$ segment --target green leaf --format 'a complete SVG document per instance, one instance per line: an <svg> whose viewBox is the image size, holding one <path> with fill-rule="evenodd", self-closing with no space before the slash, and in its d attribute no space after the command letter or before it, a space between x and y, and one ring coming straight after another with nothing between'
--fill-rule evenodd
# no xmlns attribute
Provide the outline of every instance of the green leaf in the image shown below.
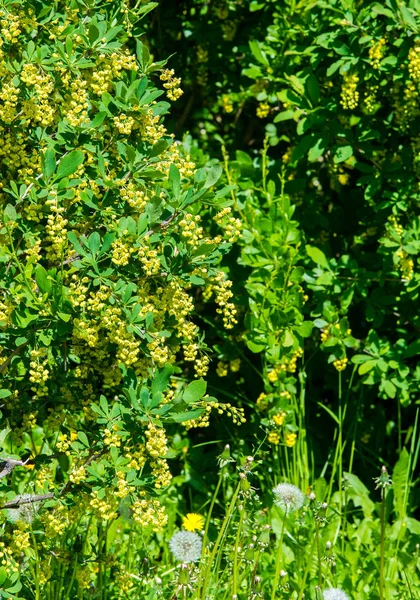
<svg viewBox="0 0 420 600"><path fill-rule="evenodd" d="M35 269L35 279L37 284L39 288L42 293L49 293L51 289L52 285L51 281L48 279L48 275L46 270L42 265L38 264Z"/></svg>
<svg viewBox="0 0 420 600"><path fill-rule="evenodd" d="M253 55L256 59L259 62L267 66L269 63L266 54L262 50L258 41L256 40L252 40L249 42L249 46Z"/></svg>
<svg viewBox="0 0 420 600"><path fill-rule="evenodd" d="M89 448L89 442L86 434L82 431L78 431L78 438L81 442L86 448Z"/></svg>
<svg viewBox="0 0 420 600"><path fill-rule="evenodd" d="M87 241L87 242L89 249L94 257L98 253L101 243L101 241L99 233L95 231L96 232L92 232Z"/></svg>
<svg viewBox="0 0 420 600"><path fill-rule="evenodd" d="M320 136L316 141L314 145L309 149L308 156L308 161L312 162L316 161L319 157L323 155L327 147L328 143L328 138L324 136Z"/></svg>
<svg viewBox="0 0 420 600"><path fill-rule="evenodd" d="M312 332L314 325L314 323L310 321L307 321L302 324L295 329L298 333L298 334L305 338L310 336Z"/></svg>
<svg viewBox="0 0 420 600"><path fill-rule="evenodd" d="M206 180L204 184L204 188L208 188L214 185L219 179L222 174L223 170L221 166L219 165L213 165L208 172Z"/></svg>
<svg viewBox="0 0 420 600"><path fill-rule="evenodd" d="M198 379L198 380L191 382L186 388L184 392L182 397L185 402L189 404L196 402L202 398L206 391L207 383L202 379Z"/></svg>
<svg viewBox="0 0 420 600"><path fill-rule="evenodd" d="M6 580L8 576L6 568L3 566L1 566L0 569L0 586L4 585L3 584Z"/></svg>
<svg viewBox="0 0 420 600"><path fill-rule="evenodd" d="M395 398L397 389L395 385L390 381L386 379L383 383L383 387L386 394L389 398Z"/></svg>
<svg viewBox="0 0 420 600"><path fill-rule="evenodd" d="M161 138L161 139L157 141L154 145L151 150L150 157L155 157L159 155L165 151L171 144L169 140L165 138Z"/></svg>
<svg viewBox="0 0 420 600"><path fill-rule="evenodd" d="M8 427L3 428L5 429L0 430L0 445L2 445L10 432L12 431L12 429ZM4 391L2 390L0 390L0 391Z"/></svg>
<svg viewBox="0 0 420 600"><path fill-rule="evenodd" d="M250 351L254 353L259 353L263 351L267 346L267 344L264 344L260 342L255 342L251 340L247 340L246 344Z"/></svg>
<svg viewBox="0 0 420 600"><path fill-rule="evenodd" d="M49 180L55 170L56 166L56 162L55 151L51 149L47 149L43 158L43 174L46 180Z"/></svg>
<svg viewBox="0 0 420 600"><path fill-rule="evenodd" d="M369 497L369 492L368 488L364 485L356 475L349 473L344 473L347 479L349 486L346 492L348 496L353 502L356 507L361 507L365 516L367 517L371 517L373 513L375 508L375 504Z"/></svg>
<svg viewBox="0 0 420 600"><path fill-rule="evenodd" d="M357 372L361 375L363 375L375 368L377 361L376 359L371 359L361 364Z"/></svg>
<svg viewBox="0 0 420 600"><path fill-rule="evenodd" d="M310 245L306 245L306 251L308 255L313 261L314 262L324 268L329 269L329 266L328 261L325 255L321 250L316 247Z"/></svg>
<svg viewBox="0 0 420 600"><path fill-rule="evenodd" d="M74 150L68 154L59 162L57 172L55 179L59 180L69 176L76 172L79 166L83 163L84 157L84 153L79 150Z"/></svg>
<svg viewBox="0 0 420 600"><path fill-rule="evenodd" d="M13 205L9 204L7 204L3 212L5 219L4 219L7 224L10 221L15 222L17 219L17 214L15 209Z"/></svg>
<svg viewBox="0 0 420 600"><path fill-rule="evenodd" d="M334 163L338 164L345 161L353 155L353 150L352 146L348 145L343 145L345 146L339 146L336 150L334 156Z"/></svg>
<svg viewBox="0 0 420 600"><path fill-rule="evenodd" d="M420 339L418 339L410 344L407 348L404 353L404 357L406 358L410 358L419 354L420 354Z"/></svg>
<svg viewBox="0 0 420 600"><path fill-rule="evenodd" d="M9 390L5 389L0 389L0 399L6 398L10 396L13 393Z"/></svg>
<svg viewBox="0 0 420 600"><path fill-rule="evenodd" d="M166 364L161 370L160 368L153 380L151 388L152 396L158 392L164 392L169 382L171 374L173 373L173 368L170 364Z"/></svg>
<svg viewBox="0 0 420 600"><path fill-rule="evenodd" d="M172 417L173 421L180 423L184 422L188 420L192 420L196 419L203 414L204 409L200 408L194 410L176 414L173 414Z"/></svg>
<svg viewBox="0 0 420 600"><path fill-rule="evenodd" d="M175 164L171 164L170 166L169 175L169 180L172 190L175 199L178 199L180 194L180 173L178 169Z"/></svg>
<svg viewBox="0 0 420 600"><path fill-rule="evenodd" d="M86 254L85 251L79 241L77 235L72 231L67 232L67 237L71 243L78 254L83 256Z"/></svg>

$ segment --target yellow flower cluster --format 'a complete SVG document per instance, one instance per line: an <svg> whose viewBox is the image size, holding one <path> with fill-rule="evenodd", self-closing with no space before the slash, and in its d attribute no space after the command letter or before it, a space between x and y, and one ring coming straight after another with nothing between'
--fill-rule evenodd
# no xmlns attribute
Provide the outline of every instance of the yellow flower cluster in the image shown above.
<svg viewBox="0 0 420 600"><path fill-rule="evenodd" d="M236 316L237 312L235 305L230 301L233 296L231 289L232 285L231 281L227 279L225 273L222 271L218 271L214 277L209 279L205 288L203 291L203 296L205 300L209 300L214 292L215 297L215 301L218 306L216 310L217 313L223 315L223 324L226 329L232 329L237 322Z"/></svg>
<svg viewBox="0 0 420 600"><path fill-rule="evenodd" d="M133 520L144 528L151 528L152 531L156 532L164 528L168 520L168 515L166 514L165 507L160 504L159 500L150 498L145 498L146 493L143 491L139 493L143 498L135 501L132 506Z"/></svg>
<svg viewBox="0 0 420 600"><path fill-rule="evenodd" d="M107 428L104 431L104 445L110 447L121 447L121 437L116 433L118 430L118 426L114 423L113 430L113 431Z"/></svg>
<svg viewBox="0 0 420 600"><path fill-rule="evenodd" d="M124 498L135 491L135 487L129 485L125 477L125 473L121 471L116 472L117 482L117 489L113 492L117 498Z"/></svg>
<svg viewBox="0 0 420 600"><path fill-rule="evenodd" d="M110 490L106 490L93 490L91 493L91 498L89 504L90 507L98 518L102 520L109 521L117 518L117 502L115 493Z"/></svg>
<svg viewBox="0 0 420 600"><path fill-rule="evenodd" d="M19 522L17 527L14 531L13 536L12 549L15 554L20 554L26 550L30 548L30 533L27 531L25 531L25 523Z"/></svg>
<svg viewBox="0 0 420 600"><path fill-rule="evenodd" d="M154 458L163 457L168 453L167 439L165 431L162 427L158 427L153 423L149 421L147 428L145 432L146 440L146 449L150 456Z"/></svg>
<svg viewBox="0 0 420 600"><path fill-rule="evenodd" d="M67 232L66 225L68 224L68 220L63 215L66 209L58 204L57 190L51 190L50 197L46 200L45 205L50 210L50 214L48 215L46 227L47 239L50 245L47 249L47 255L50 260L61 260L67 243Z"/></svg>
<svg viewBox="0 0 420 600"><path fill-rule="evenodd" d="M44 526L45 530L45 534L47 538L52 538L59 537L63 534L66 529L68 525L68 513L67 509L64 505L60 504L55 507L53 511L49 512L45 512L41 517L41 520Z"/></svg>
<svg viewBox="0 0 420 600"><path fill-rule="evenodd" d="M230 96L225 94L221 98L222 108L225 113L232 113L234 109Z"/></svg>
<svg viewBox="0 0 420 600"><path fill-rule="evenodd" d="M41 126L46 127L50 125L54 122L56 113L54 106L49 101L54 88L54 79L48 74L39 70L34 64L28 63L23 66L20 77L22 82L29 86L33 87L33 97L25 101L23 105L23 111L28 120L35 123L39 123Z"/></svg>
<svg viewBox="0 0 420 600"><path fill-rule="evenodd" d="M403 250L399 250L397 253L399 260L399 267L402 273L403 278L408 281L410 281L414 274L414 261L407 252Z"/></svg>
<svg viewBox="0 0 420 600"><path fill-rule="evenodd" d="M234 373L240 371L241 361L240 357L232 360L227 363L220 360L217 365L216 372L219 377L223 377L228 375L229 370Z"/></svg>
<svg viewBox="0 0 420 600"><path fill-rule="evenodd" d="M224 229L228 241L232 243L236 241L240 237L242 228L242 222L238 219L233 217L231 213L231 207L226 207L220 211L214 218L217 224Z"/></svg>
<svg viewBox="0 0 420 600"><path fill-rule="evenodd" d="M277 426L280 426L284 424L286 417L287 416L285 412L278 412L272 416L272 419Z"/></svg>
<svg viewBox="0 0 420 600"><path fill-rule="evenodd" d="M123 113L119 115L114 117L113 120L115 126L119 133L126 136L130 135L132 130L135 123L134 118Z"/></svg>
<svg viewBox="0 0 420 600"><path fill-rule="evenodd" d="M85 468L82 464L81 466L73 468L69 475L69 479L72 483L77 484L79 484L85 481L86 477L86 470Z"/></svg>
<svg viewBox="0 0 420 600"><path fill-rule="evenodd" d="M180 88L181 80L180 78L174 77L175 73L173 69L166 69L161 72L160 78L161 80L167 82L162 85L167 91L167 95L170 100L175 101L180 98L183 93L182 89Z"/></svg>
<svg viewBox="0 0 420 600"><path fill-rule="evenodd" d="M363 109L366 114L372 114L375 109L377 101L377 94L379 87L377 86L369 86L367 93L364 98L363 103Z"/></svg>
<svg viewBox="0 0 420 600"><path fill-rule="evenodd" d="M209 426L211 413L215 409L219 415L226 413L227 416L232 419L232 422L237 425L240 425L246 422L244 414L244 409L233 407L231 403L221 403L217 401L213 401L207 402L206 400L196 403L195 408L204 408L205 412L201 416L196 419L190 420L183 422L184 427L188 430L192 428L201 428Z"/></svg>
<svg viewBox="0 0 420 600"><path fill-rule="evenodd" d="M17 109L19 94L19 90L13 82L8 83L3 83L0 92L0 119L7 124L11 124L15 118L17 114Z"/></svg>
<svg viewBox="0 0 420 600"><path fill-rule="evenodd" d="M267 409L269 402L269 400L267 396L263 391L258 397L256 401L256 405L258 409L262 411Z"/></svg>
<svg viewBox="0 0 420 600"><path fill-rule="evenodd" d="M126 567L122 564L115 577L115 584L117 589L121 595L127 595L134 586L134 582L133 578L130 573L126 571Z"/></svg>
<svg viewBox="0 0 420 600"><path fill-rule="evenodd" d="M262 119L265 118L269 115L270 111L270 106L269 104L265 102L260 102L256 110L256 116Z"/></svg>
<svg viewBox="0 0 420 600"><path fill-rule="evenodd" d="M5 543L4 541L0 540L0 566L7 568L10 573L15 573L19 571L19 567L13 558L13 551L10 545Z"/></svg>
<svg viewBox="0 0 420 600"><path fill-rule="evenodd" d="M354 110L358 106L359 100L359 93L357 90L359 80L358 76L349 74L344 76L343 81L341 92L341 104L345 110Z"/></svg>
<svg viewBox="0 0 420 600"><path fill-rule="evenodd" d="M77 127L88 122L88 109L89 105L87 87L87 80L77 79L71 82L69 94L67 95L65 107L65 115L68 121L72 126Z"/></svg>
<svg viewBox="0 0 420 600"><path fill-rule="evenodd" d="M346 358L340 359L338 359L334 360L333 365L337 371L344 371L347 366L348 362L348 358L344 357Z"/></svg>
<svg viewBox="0 0 420 600"><path fill-rule="evenodd" d="M288 447L292 447L296 444L297 438L297 434L295 433L287 433L285 436L285 445Z"/></svg>
<svg viewBox="0 0 420 600"><path fill-rule="evenodd" d="M38 349L32 349L30 352L30 358L29 381L33 384L30 389L39 397L46 396L48 392L48 387L46 383L49 378L50 374L48 367L47 349L42 347Z"/></svg>
<svg viewBox="0 0 420 600"><path fill-rule="evenodd" d="M152 470L152 474L154 478L154 487L157 489L168 486L172 478L167 461L162 458L157 458L156 460L150 461L150 465Z"/></svg>
<svg viewBox="0 0 420 600"><path fill-rule="evenodd" d="M267 377L270 383L274 383L279 380L279 376L283 371L283 373L288 372L292 373L296 372L297 366L297 360L303 356L303 348L298 348L291 356L290 358L284 357L281 363L277 365L272 369L268 372Z"/></svg>
<svg viewBox="0 0 420 600"><path fill-rule="evenodd" d="M178 225L179 233L192 248L196 249L200 243L203 237L203 228L199 224L202 218L198 215L193 215L189 213L186 213L183 218L179 221Z"/></svg>
<svg viewBox="0 0 420 600"><path fill-rule="evenodd" d="M409 74L411 79L416 82L420 82L420 42L414 46L414 47L410 49L408 57L409 60L408 67Z"/></svg>
<svg viewBox="0 0 420 600"><path fill-rule="evenodd" d="M4 40L6 40L9 44L13 44L17 42L18 38L21 33L21 25L19 17L3 10L0 10L0 18L1 34Z"/></svg>
<svg viewBox="0 0 420 600"><path fill-rule="evenodd" d="M369 49L369 58L374 69L380 69L380 63L384 55L386 42L385 38L381 38L378 42L374 43Z"/></svg>

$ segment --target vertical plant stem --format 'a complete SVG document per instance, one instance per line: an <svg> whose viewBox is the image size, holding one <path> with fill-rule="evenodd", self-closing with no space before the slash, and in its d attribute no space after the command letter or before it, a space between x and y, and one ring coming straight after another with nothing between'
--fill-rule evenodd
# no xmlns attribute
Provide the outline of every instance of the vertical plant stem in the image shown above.
<svg viewBox="0 0 420 600"><path fill-rule="evenodd" d="M385 554L385 491L386 490L382 489L381 516L380 520L381 522L381 533L380 556L380 567L379 590L380 600L384 600L384 576Z"/></svg>
<svg viewBox="0 0 420 600"><path fill-rule="evenodd" d="M237 595L238 583L238 551L243 522L245 514L245 507L242 507L242 509L240 512L240 517L238 525L237 530L235 541L234 552L233 577L233 588L232 592L234 596Z"/></svg>
<svg viewBox="0 0 420 600"><path fill-rule="evenodd" d="M232 515L241 486L241 482L239 482L234 493L230 503L229 507L222 524L220 531L213 548L211 553L206 564L203 584L200 592L199 593L199 597L205 600L205 596L207 588L209 584L211 571L211 567L219 549L219 547L223 538L228 524Z"/></svg>
<svg viewBox="0 0 420 600"><path fill-rule="evenodd" d="M302 600L305 590L306 581L308 576L312 561L312 558L316 542L315 536L312 544L310 553L308 558L304 575L301 587L300 588L299 593L298 600Z"/></svg>
<svg viewBox="0 0 420 600"><path fill-rule="evenodd" d="M318 569L318 585L321 589L322 587L322 564L321 547L320 540L319 523L320 522L316 521L316 541L317 547Z"/></svg>
<svg viewBox="0 0 420 600"><path fill-rule="evenodd" d="M280 577L281 565L283 540L287 515L287 508L284 515L284 516L280 538L276 558L275 571L275 575L272 589L271 600L275 600L276 593Z"/></svg>
<svg viewBox="0 0 420 600"><path fill-rule="evenodd" d="M38 548L35 536L32 530L31 531L31 538L33 543L33 547L35 556L35 567L34 572L35 570L34 576L35 574L35 600L40 600L40 587L39 578L40 580L39 574L40 576L39 569L39 555Z"/></svg>
<svg viewBox="0 0 420 600"><path fill-rule="evenodd" d="M219 492L223 478L223 474L224 470L222 469L219 476L215 491L213 495L207 516L202 544L202 559L203 559L208 537L208 531L212 514L214 508L215 502Z"/></svg>

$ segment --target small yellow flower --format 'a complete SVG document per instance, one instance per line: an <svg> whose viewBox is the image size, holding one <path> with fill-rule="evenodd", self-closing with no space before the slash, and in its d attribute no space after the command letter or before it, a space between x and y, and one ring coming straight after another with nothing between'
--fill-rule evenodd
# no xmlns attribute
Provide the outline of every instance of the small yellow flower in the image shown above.
<svg viewBox="0 0 420 600"><path fill-rule="evenodd" d="M268 435L268 442L273 443L271 444L278 445L280 442L280 438L277 432L273 431L270 431Z"/></svg>
<svg viewBox="0 0 420 600"><path fill-rule="evenodd" d="M183 528L188 531L193 532L197 530L202 530L204 525L204 519L201 515L194 513L188 513L183 519Z"/></svg>

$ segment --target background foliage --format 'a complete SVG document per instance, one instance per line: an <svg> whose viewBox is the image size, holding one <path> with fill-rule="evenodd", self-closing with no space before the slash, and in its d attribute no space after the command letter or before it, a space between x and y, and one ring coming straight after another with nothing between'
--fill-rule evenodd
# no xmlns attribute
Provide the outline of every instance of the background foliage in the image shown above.
<svg viewBox="0 0 420 600"><path fill-rule="evenodd" d="M418 457L419 321L417 308L419 290L420 28L419 2L314 1L310 2L207 1L116 2L112 1L30 2L2 2L0 60L1 193L0 266L0 351L2 432L0 582L5 598L178 598L217 598L321 597L319 589L342 586L353 598L417 597L420 525L413 515L420 502L415 474ZM199 566L173 567L166 542L189 510L205 515L204 551ZM281 481L291 482L307 494L302 514L285 515L274 505L270 490ZM392 490L387 479L371 484L385 464L393 474Z"/></svg>

